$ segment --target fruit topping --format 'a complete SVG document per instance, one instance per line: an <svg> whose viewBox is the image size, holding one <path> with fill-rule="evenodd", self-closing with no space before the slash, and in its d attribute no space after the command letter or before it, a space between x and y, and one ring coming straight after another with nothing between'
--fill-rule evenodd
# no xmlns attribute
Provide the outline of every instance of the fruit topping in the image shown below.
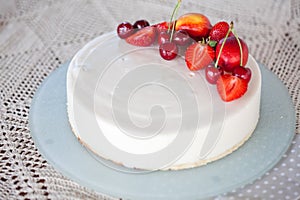
<svg viewBox="0 0 300 200"><path fill-rule="evenodd" d="M228 23L224 21L222 21L217 23L211 28L213 29L211 29L209 34L210 40L219 42L219 41L225 37L230 27Z"/></svg>
<svg viewBox="0 0 300 200"><path fill-rule="evenodd" d="M134 33L134 29L132 25L133 24L131 24L128 22L124 22L120 24L119 24L117 28L117 33L120 38L124 39L128 37Z"/></svg>
<svg viewBox="0 0 300 200"><path fill-rule="evenodd" d="M168 31L169 27L170 26L170 29L172 29L172 24L170 25L170 23L169 23L165 21L154 25L152 26L156 27L158 32L166 31L164 32Z"/></svg>
<svg viewBox="0 0 300 200"><path fill-rule="evenodd" d="M178 0L178 1L173 11L171 16L170 21L168 24L168 28L166 33L162 35L158 38L158 43L160 44L159 48L159 52L162 58L166 60L170 60L175 59L178 53L178 48L175 42L174 40L173 42L175 27L173 24L176 23L174 19L175 15L176 15L181 3L181 0ZM169 34L169 38L168 36Z"/></svg>
<svg viewBox="0 0 300 200"><path fill-rule="evenodd" d="M148 21L144 20L139 20L135 22L133 26L134 29L141 29L150 25Z"/></svg>
<svg viewBox="0 0 300 200"><path fill-rule="evenodd" d="M205 15L198 13L188 13L179 17L176 23L176 30L183 30L187 31L189 35L193 38L204 38L208 36L211 28L212 26L209 20Z"/></svg>
<svg viewBox="0 0 300 200"><path fill-rule="evenodd" d="M229 74L223 74L225 75L221 75L219 79L217 81L217 89L219 94L223 101L228 102L232 101L239 98L245 94L247 90L248 86L248 82L245 80L233 75Z"/></svg>
<svg viewBox="0 0 300 200"><path fill-rule="evenodd" d="M183 46L188 45L191 41L191 39L186 31L182 30L178 30L180 31L176 31L174 34L173 40L175 44L180 45L178 46Z"/></svg>
<svg viewBox="0 0 300 200"><path fill-rule="evenodd" d="M206 44L198 42L191 45L186 49L185 56L185 61L188 68L193 71L202 69L204 68L214 61L215 57L215 53L214 49L210 46Z"/></svg>
<svg viewBox="0 0 300 200"><path fill-rule="evenodd" d="M248 58L248 48L245 42L239 38L240 43L242 48L242 51L240 48L239 43L236 37L234 36L229 36L225 42L224 41L224 39L220 40L216 47L216 52L217 56L220 53L220 56L218 64L220 66L226 71L231 73L233 69L238 66L245 66L247 62ZM224 45L221 54L220 52L223 42L224 42Z"/></svg>
<svg viewBox="0 0 300 200"><path fill-rule="evenodd" d="M139 30L130 36L126 38L126 42L132 45L139 46L149 46L153 44L156 38L156 28L151 26L147 26Z"/></svg>
<svg viewBox="0 0 300 200"><path fill-rule="evenodd" d="M232 101L241 97L246 93L252 74L251 70L246 66L248 59L248 49L247 45L243 40L239 38L234 29L232 21L230 24L224 21L217 22L213 27L209 20L205 15L198 13L188 13L183 15L176 19L176 15L182 0L178 0L176 5L173 11L169 22L163 21L154 25L150 26L149 22L143 19L136 21L133 25L128 22L124 22L119 25L117 29L118 36L122 39L125 39L127 43L137 46L148 46L153 45L157 37L157 41L159 48L159 53L162 58L169 61L177 57L179 50L184 52L186 65L192 71L205 69L205 76L208 83L212 84L216 84L217 90L222 100L226 102Z"/></svg>
<svg viewBox="0 0 300 200"><path fill-rule="evenodd" d="M165 43L165 42L170 41L170 35L171 34L167 33L167 31L162 31L158 33L158 39L157 40L159 45Z"/></svg>
<svg viewBox="0 0 300 200"><path fill-rule="evenodd" d="M251 72L250 68L246 68L241 66L238 66L234 68L232 73L233 75L243 79L247 81L248 82L250 81L251 77Z"/></svg>
<svg viewBox="0 0 300 200"><path fill-rule="evenodd" d="M168 41L164 43L162 43L159 47L159 52L162 58L166 60L171 60L173 59L177 56L178 52L178 48L176 44L172 42Z"/></svg>
<svg viewBox="0 0 300 200"><path fill-rule="evenodd" d="M208 65L205 69L205 76L207 81L211 84L216 84L216 83L220 76L224 74L224 72L222 68L218 67L216 67L212 64Z"/></svg>

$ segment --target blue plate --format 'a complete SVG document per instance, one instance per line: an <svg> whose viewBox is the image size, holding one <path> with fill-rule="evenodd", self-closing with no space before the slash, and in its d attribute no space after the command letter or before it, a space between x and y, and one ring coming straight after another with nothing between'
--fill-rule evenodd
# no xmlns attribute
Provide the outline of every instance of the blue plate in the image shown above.
<svg viewBox="0 0 300 200"><path fill-rule="evenodd" d="M44 81L35 95L31 105L29 122L31 134L39 150L49 163L64 175L82 185L101 193L125 199L187 199L191 200L205 198L223 193L252 182L268 171L279 161L290 145L294 135L295 125L295 112L287 89L274 74L261 65L262 81L261 117L257 127L251 138L239 149L224 158L206 165L192 169L176 171L157 171L149 173L134 173L134 169L131 173L119 166L114 169L106 166L104 161L96 157L80 144L72 132L69 125L66 107L66 74L69 62L56 70Z"/></svg>

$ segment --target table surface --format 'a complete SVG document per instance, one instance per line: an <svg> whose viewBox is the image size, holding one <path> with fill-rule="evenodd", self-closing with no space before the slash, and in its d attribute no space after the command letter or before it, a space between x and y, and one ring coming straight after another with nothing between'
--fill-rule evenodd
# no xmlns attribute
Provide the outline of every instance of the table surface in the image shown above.
<svg viewBox="0 0 300 200"><path fill-rule="evenodd" d="M176 1L151 0L137 1L131 0L127 1L117 0L108 1L100 0L84 0L68 1L48 0L42 1L26 0L0 0L0 121L1 128L0 141L0 199L114 199L103 194L99 194L72 181L56 171L40 154L31 137L28 122L29 111L32 99L37 89L46 77L63 63L70 59L85 43L104 33L115 30L116 26L123 21L133 22L138 19L146 19L152 23L168 20ZM189 12L200 12L208 16L212 23L222 20L234 21L238 35L247 42L250 52L256 60L262 63L278 76L287 88L294 103L296 114L295 137L290 148L277 165L254 183L210 199L297 199L300 195L300 136L299 120L300 106L300 1L296 0L278 1L269 0L237 1L232 0L216 1L202 1L184 0L178 15Z"/></svg>

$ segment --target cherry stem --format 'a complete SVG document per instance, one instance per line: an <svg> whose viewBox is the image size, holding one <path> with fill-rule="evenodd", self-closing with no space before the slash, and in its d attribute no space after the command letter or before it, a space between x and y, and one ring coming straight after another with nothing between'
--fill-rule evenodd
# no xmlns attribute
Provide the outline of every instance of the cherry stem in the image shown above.
<svg viewBox="0 0 300 200"><path fill-rule="evenodd" d="M168 25L168 32L170 31L171 25L172 23L172 30L170 38L170 41L172 41L175 28L175 23L173 24L174 19L174 15L175 17L177 13L181 3L181 0L178 0L178 1L173 11L170 19L170 23Z"/></svg>
<svg viewBox="0 0 300 200"><path fill-rule="evenodd" d="M215 63L215 66L213 67L217 68L218 66L218 64L222 51L226 41L230 33L231 31L232 33L233 25L233 21L232 23L231 21L230 26L223 41L219 51L217 59Z"/></svg>
<svg viewBox="0 0 300 200"><path fill-rule="evenodd" d="M240 62L240 66L243 66L243 52L241 43L239 38L238 37L238 36L234 29L232 27L232 30L231 30L237 41L240 49L240 57L241 55Z"/></svg>

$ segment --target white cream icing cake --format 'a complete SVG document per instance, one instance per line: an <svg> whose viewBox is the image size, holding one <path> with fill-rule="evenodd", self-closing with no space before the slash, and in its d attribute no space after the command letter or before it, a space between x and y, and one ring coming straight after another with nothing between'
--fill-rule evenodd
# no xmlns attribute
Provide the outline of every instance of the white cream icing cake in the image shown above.
<svg viewBox="0 0 300 200"><path fill-rule="evenodd" d="M205 76L203 71L192 72L186 67L184 58L179 57L171 61L163 60L157 52L157 47L136 47L128 44L124 41L119 39L115 33L108 33L96 38L83 47L73 58L69 66L67 74L67 109L70 124L75 135L81 143L96 155L127 167L150 170L177 170L200 166L219 159L231 153L243 144L251 135L254 131L259 119L261 88L261 75L259 66L250 54L247 65L252 71L252 77L248 86L248 90L244 96L232 102L223 102L218 94L216 88L205 81Z"/></svg>

